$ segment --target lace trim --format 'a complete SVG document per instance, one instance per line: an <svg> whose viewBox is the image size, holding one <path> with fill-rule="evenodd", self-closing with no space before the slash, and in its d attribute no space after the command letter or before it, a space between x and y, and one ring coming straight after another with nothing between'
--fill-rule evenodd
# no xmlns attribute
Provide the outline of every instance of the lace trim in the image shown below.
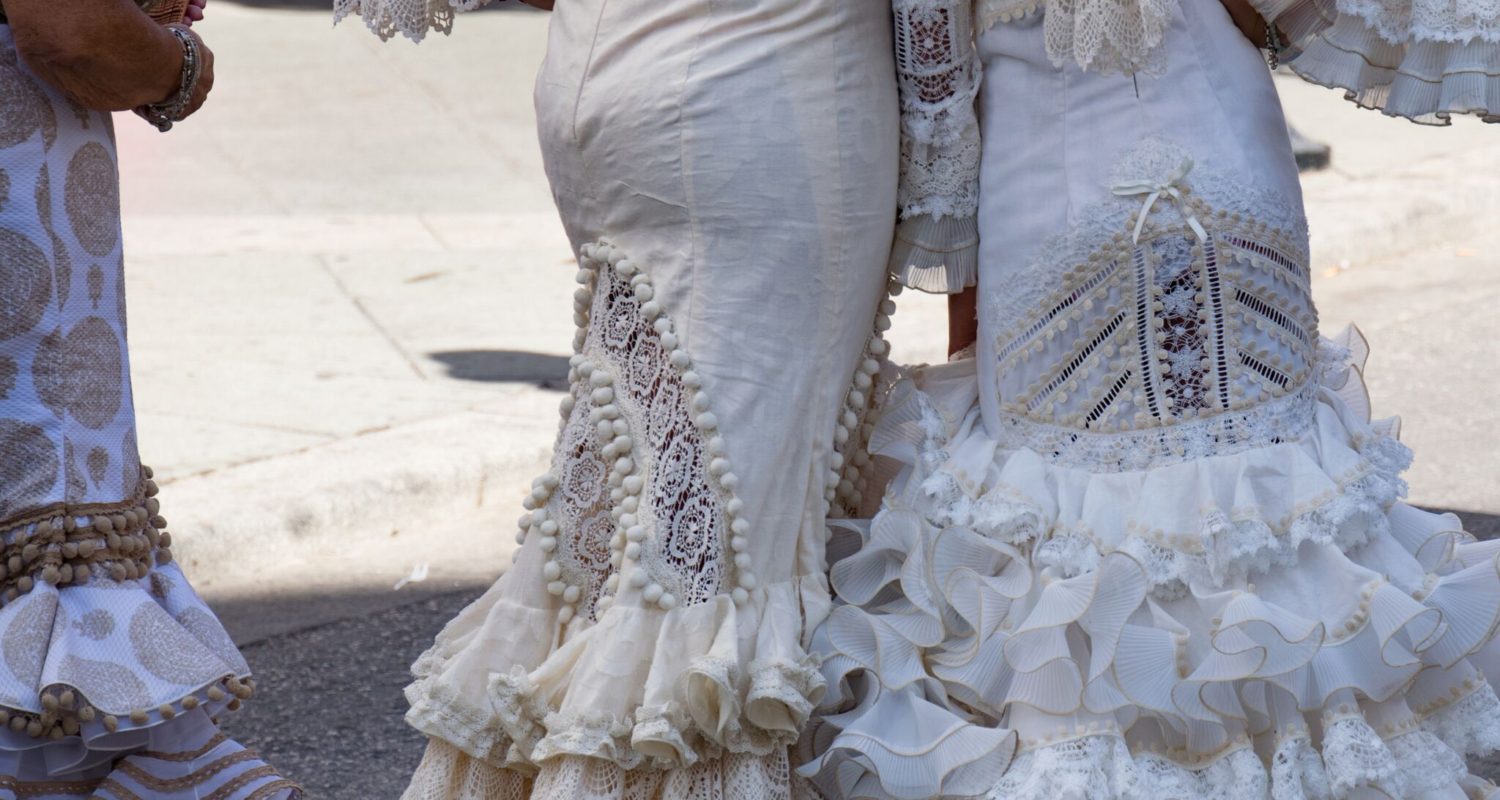
<svg viewBox="0 0 1500 800"><path fill-rule="evenodd" d="M1400 43L1423 41L1466 43L1478 38L1488 42L1500 42L1500 0L1339 0L1339 12L1357 16L1389 42Z"/></svg>
<svg viewBox="0 0 1500 800"><path fill-rule="evenodd" d="M902 109L901 179L897 197L904 218L927 214L938 218L971 216L977 211L981 145L975 102L980 82L980 67L973 39L971 0L896 0L893 7L898 82Z"/></svg>
<svg viewBox="0 0 1500 800"><path fill-rule="evenodd" d="M1043 26L1047 52L1054 64L1060 67L1071 62L1084 69L1104 73L1113 72L1159 74L1164 70L1165 56L1161 44L1176 8L1176 0L981 0L979 6L979 29L984 30L996 24L1017 22L1045 8Z"/></svg>
<svg viewBox="0 0 1500 800"><path fill-rule="evenodd" d="M569 377L573 392L561 402L564 422L553 470L535 481L519 523L518 544L536 536L540 548L551 555L543 567L549 593L561 600L560 622L567 624L580 611L593 622L615 601L624 575L643 600L664 610L706 602L726 591L741 606L759 584L746 553L751 524L735 491L738 483L706 391L644 271L612 245L602 242L582 246L575 303L576 333Z"/></svg>
<svg viewBox="0 0 1500 800"><path fill-rule="evenodd" d="M446 35L451 32L455 12L471 11L489 4L492 0L333 0L334 24L338 23L351 14L362 17L367 27L383 40L389 40L399 33L414 42L420 42L430 30Z"/></svg>

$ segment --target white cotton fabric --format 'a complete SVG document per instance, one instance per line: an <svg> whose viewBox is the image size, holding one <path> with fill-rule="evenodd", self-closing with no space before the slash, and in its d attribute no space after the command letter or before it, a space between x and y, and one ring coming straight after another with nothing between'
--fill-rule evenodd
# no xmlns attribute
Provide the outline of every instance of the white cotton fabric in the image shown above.
<svg viewBox="0 0 1500 800"><path fill-rule="evenodd" d="M1495 790L1465 771L1463 757L1500 747L1500 700L1487 677L1500 653L1500 546L1464 534L1457 519L1407 506L1401 474L1412 456L1396 439L1398 420L1373 420L1362 378L1368 347L1356 330L1324 336L1310 297L1306 224L1285 124L1265 62L1217 3L1181 3L1163 29L1161 75L1090 72L1049 54L1046 8L980 33L979 337L975 357L913 370L892 384L870 447L896 473L873 520L839 525L831 574L837 603L814 639L828 689L804 743L802 774L832 798L984 797L988 800L1274 800L1484 797Z"/></svg>
<svg viewBox="0 0 1500 800"><path fill-rule="evenodd" d="M409 722L432 738L427 758L406 792L410 799L501 797L784 798L795 789L786 757L824 687L806 643L828 609L823 523L843 486L841 448L859 434L856 399L876 367L867 352L884 292L896 205L898 136L889 6L879 0L608 0L570 0L554 10L535 95L546 168L568 236L581 257L573 381L542 507L526 515L517 562L489 592L450 623L414 668ZM620 469L635 470L637 496L622 497Z"/></svg>

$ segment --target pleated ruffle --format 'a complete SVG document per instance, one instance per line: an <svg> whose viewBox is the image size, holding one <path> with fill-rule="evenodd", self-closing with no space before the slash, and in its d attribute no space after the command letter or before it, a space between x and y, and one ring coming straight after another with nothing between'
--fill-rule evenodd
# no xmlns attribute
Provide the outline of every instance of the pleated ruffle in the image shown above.
<svg viewBox="0 0 1500 800"><path fill-rule="evenodd" d="M838 605L814 638L829 688L820 717L804 740L805 773L830 797L911 799L950 796L1017 798L1331 797L1367 786L1401 799L1432 789L1480 791L1482 782L1466 774L1461 756L1500 748L1500 703L1481 669L1499 669L1500 545L1473 540L1452 516L1429 513L1401 503L1409 454L1392 436L1396 422L1371 423L1362 384L1363 339L1351 331L1322 350L1341 359L1320 364L1314 424L1296 440L1141 470L1098 474L1062 466L1024 449L1004 450L987 436L978 418L972 365L957 363L917 372L894 396L874 441L880 454L904 463L878 515L866 525L848 523L840 535L860 537L856 551L832 567Z"/></svg>
<svg viewBox="0 0 1500 800"><path fill-rule="evenodd" d="M1412 23L1398 25L1341 9L1336 0L1280 0L1265 12L1286 35L1288 48L1282 60L1301 77L1316 84L1346 90L1346 98L1364 107L1424 124L1449 124L1453 115L1473 114L1489 122L1500 121L1500 41L1493 38L1500 20L1490 19L1486 26L1473 19L1471 28L1458 27L1429 30Z"/></svg>

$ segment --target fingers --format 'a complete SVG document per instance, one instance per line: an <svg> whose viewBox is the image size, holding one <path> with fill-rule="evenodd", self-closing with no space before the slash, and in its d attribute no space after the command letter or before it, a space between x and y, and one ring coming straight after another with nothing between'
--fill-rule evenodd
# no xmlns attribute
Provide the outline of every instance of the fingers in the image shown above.
<svg viewBox="0 0 1500 800"><path fill-rule="evenodd" d="M195 22L201 21L205 18L207 0L190 0L185 12L184 24L190 26Z"/></svg>

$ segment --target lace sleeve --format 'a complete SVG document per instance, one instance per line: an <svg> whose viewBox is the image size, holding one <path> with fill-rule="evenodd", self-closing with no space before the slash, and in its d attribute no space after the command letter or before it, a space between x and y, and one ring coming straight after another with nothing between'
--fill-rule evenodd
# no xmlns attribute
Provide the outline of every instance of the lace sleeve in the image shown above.
<svg viewBox="0 0 1500 800"><path fill-rule="evenodd" d="M974 283L977 252L978 183L981 145L975 104L980 80L980 67L974 47L972 0L893 0L897 65L902 114L901 176L899 196L901 220L890 268L901 283L924 291L954 292Z"/></svg>
<svg viewBox="0 0 1500 800"><path fill-rule="evenodd" d="M451 30L454 13L473 10L489 4L493 0L333 0L334 24L338 23L351 14L362 17L368 28L383 40L388 40L399 33L414 42L420 42L430 30L448 34Z"/></svg>
<svg viewBox="0 0 1500 800"><path fill-rule="evenodd" d="M1473 114L1489 122L1500 122L1500 0L1252 0L1252 5L1281 30L1287 47L1281 60L1302 78L1321 85L1346 89L1346 98L1360 105L1425 124L1447 124L1453 114Z"/></svg>

